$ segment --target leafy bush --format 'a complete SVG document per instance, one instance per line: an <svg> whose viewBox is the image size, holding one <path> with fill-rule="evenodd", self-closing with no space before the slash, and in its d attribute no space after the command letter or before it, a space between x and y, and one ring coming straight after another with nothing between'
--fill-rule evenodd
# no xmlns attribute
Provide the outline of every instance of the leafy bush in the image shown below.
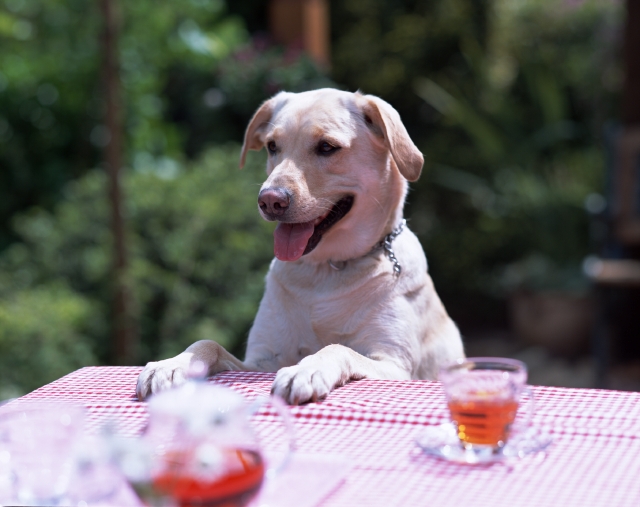
<svg viewBox="0 0 640 507"><path fill-rule="evenodd" d="M96 363L96 358L87 339L85 334L89 321L94 315L91 302L60 284L15 291L0 299L0 399L18 395L38 387L80 367Z"/></svg>
<svg viewBox="0 0 640 507"><path fill-rule="evenodd" d="M321 73L315 63L303 52L289 49L285 51L281 48L269 45L267 41L255 39L252 44L246 46L221 63L218 73L221 90L225 93L229 104L235 111L250 117L261 102L282 90L293 92L301 92L335 85Z"/></svg>
<svg viewBox="0 0 640 507"><path fill-rule="evenodd" d="M306 91L317 88L335 86L309 57L300 51L288 50L272 44L267 38L256 36L246 44L239 47L217 65L215 71L182 65L174 67L171 72L164 92L167 100L167 119L179 126L185 138L184 146L186 154L191 157L198 154L205 146L241 139L249 119L262 102L282 90L294 92Z"/></svg>
<svg viewBox="0 0 640 507"><path fill-rule="evenodd" d="M604 119L614 112L619 70L615 54L620 8L610 2L591 0L575 6L546 0L528 0L516 3L505 0L494 1L485 40L469 33L461 38L465 80L451 68L442 68L413 81L414 92L423 100L439 130L420 144L426 155L426 177L417 184L411 212L443 285L452 293L480 291L492 294L505 265L533 257L545 259L543 264L554 267L552 271L580 273L581 260L589 253L588 220L583 204L589 194L603 190L604 153L598 140ZM559 288L567 286L566 277L549 275L548 283ZM580 285L577 279L569 285Z"/></svg>
<svg viewBox="0 0 640 507"><path fill-rule="evenodd" d="M134 295L142 343L140 362L175 355L196 339L213 339L240 354L263 289L263 278L272 256L271 226L259 217L256 202L257 192L263 177L263 158L252 153L243 171L238 170L239 146L231 145L210 150L192 165L157 168L151 165L126 174L124 181L131 261L129 276ZM0 381L27 390L80 365L109 360L110 263L111 237L108 222L106 175L101 170L95 170L66 186L63 201L51 212L35 208L15 219L13 228L22 241L11 246L0 257L0 348L6 361L19 357L20 368ZM48 355L52 364L46 368L37 366ZM16 351L24 344L23 353Z"/></svg>
<svg viewBox="0 0 640 507"><path fill-rule="evenodd" d="M98 2L79 0L7 0L0 3L0 168L0 249L15 238L8 229L9 216L32 205L51 206L60 198L60 191L66 182L81 175L97 163L109 134L104 125L104 93L101 74L103 21ZM242 19L228 14L223 0L187 0L178 2L163 0L139 0L119 3L119 17L122 21L121 35L118 42L126 128L126 144L132 153L147 152L157 157L179 157L182 151L182 134L176 125L164 120L168 104L163 92L172 70L177 64L211 76L213 68L236 48L247 41L248 37Z"/></svg>

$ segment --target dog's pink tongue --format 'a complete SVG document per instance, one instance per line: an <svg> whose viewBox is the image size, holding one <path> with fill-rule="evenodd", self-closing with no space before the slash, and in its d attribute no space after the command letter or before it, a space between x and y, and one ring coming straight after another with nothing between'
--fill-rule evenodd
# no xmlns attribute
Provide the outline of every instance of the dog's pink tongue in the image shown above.
<svg viewBox="0 0 640 507"><path fill-rule="evenodd" d="M303 223L279 223L274 232L274 253L277 258L282 261L294 261L300 258L303 254L308 242L314 231L313 221Z"/></svg>

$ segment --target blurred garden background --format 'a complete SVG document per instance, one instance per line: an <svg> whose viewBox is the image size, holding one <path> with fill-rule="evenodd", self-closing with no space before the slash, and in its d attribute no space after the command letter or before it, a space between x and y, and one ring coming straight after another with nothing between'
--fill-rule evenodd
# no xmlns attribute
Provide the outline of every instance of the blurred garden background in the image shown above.
<svg viewBox="0 0 640 507"><path fill-rule="evenodd" d="M311 47L302 39L282 42L272 0L111 0L115 66L106 66L105 0L0 0L0 398L24 393L81 366L119 363L138 364L175 355L196 339L214 339L241 356L263 288L263 279L272 256L272 225L259 218L255 198L264 174L265 153L251 153L245 170L237 170L244 127L258 104L280 90L301 91L327 86L379 95L399 110L411 136L426 157L423 175L410 191L405 216L423 244L437 290L462 331L470 353L514 354L552 370L559 364L567 374L547 382L587 384L593 382L588 337L595 311L582 261L594 251L589 214L605 208L605 126L620 117L624 2L607 0L313 0L322 48ZM526 303L538 293L551 294L552 311L575 317L561 337L545 345L527 334ZM108 151L117 137L121 140L120 205L125 262L116 269ZM127 353L118 352L114 292L125 293ZM117 77L119 115L109 121L109 72Z"/></svg>

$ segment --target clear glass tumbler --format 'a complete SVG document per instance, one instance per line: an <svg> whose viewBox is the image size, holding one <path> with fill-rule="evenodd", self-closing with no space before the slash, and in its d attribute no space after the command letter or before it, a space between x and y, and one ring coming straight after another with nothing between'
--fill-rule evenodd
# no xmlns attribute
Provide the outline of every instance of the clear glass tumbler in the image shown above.
<svg viewBox="0 0 640 507"><path fill-rule="evenodd" d="M452 420L456 428L458 437L463 447L470 451L481 453L495 453L501 450L509 439L523 393L528 394L529 404L525 425L529 423L534 410L533 394L526 384L527 380L527 369L524 363L515 359L488 357L459 359L456 363L442 370L439 375L446 397Z"/></svg>

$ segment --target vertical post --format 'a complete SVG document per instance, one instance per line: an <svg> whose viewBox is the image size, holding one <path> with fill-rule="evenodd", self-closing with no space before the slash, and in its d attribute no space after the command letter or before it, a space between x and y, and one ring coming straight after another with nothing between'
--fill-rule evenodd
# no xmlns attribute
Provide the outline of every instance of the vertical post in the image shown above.
<svg viewBox="0 0 640 507"><path fill-rule="evenodd" d="M276 42L291 47L299 47L308 53L315 62L322 68L328 68L330 64L329 35L329 13L327 0L271 0L269 4L269 25L271 35Z"/></svg>
<svg viewBox="0 0 640 507"><path fill-rule="evenodd" d="M303 23L305 28L304 39L304 46L307 51L320 67L328 69L330 62L329 15L327 0L307 0L305 6Z"/></svg>
<svg viewBox="0 0 640 507"><path fill-rule="evenodd" d="M116 0L100 0L100 4L104 23L103 42L103 66L102 70L106 107L105 125L109 133L109 140L104 149L104 156L109 184L109 196L114 252L112 285L113 352L116 364L133 364L136 358L137 346L127 274L127 256L124 221L122 210L123 197L120 181L120 176L123 160L121 93L118 56L119 21L116 11Z"/></svg>
<svg viewBox="0 0 640 507"><path fill-rule="evenodd" d="M626 20L624 32L623 62L624 76L621 105L621 113L623 128L616 147L615 157L616 169L615 222L616 235L622 244L636 250L632 255L637 258L640 245L640 217L638 213L639 198L638 189L640 165L640 11L640 2L636 0L626 0Z"/></svg>
<svg viewBox="0 0 640 507"><path fill-rule="evenodd" d="M640 59L638 55L640 55L640 3L636 0L626 0L626 23L624 35L624 47L623 51L624 57L624 74L625 78L622 96L622 119L625 127L636 126L640 126Z"/></svg>

